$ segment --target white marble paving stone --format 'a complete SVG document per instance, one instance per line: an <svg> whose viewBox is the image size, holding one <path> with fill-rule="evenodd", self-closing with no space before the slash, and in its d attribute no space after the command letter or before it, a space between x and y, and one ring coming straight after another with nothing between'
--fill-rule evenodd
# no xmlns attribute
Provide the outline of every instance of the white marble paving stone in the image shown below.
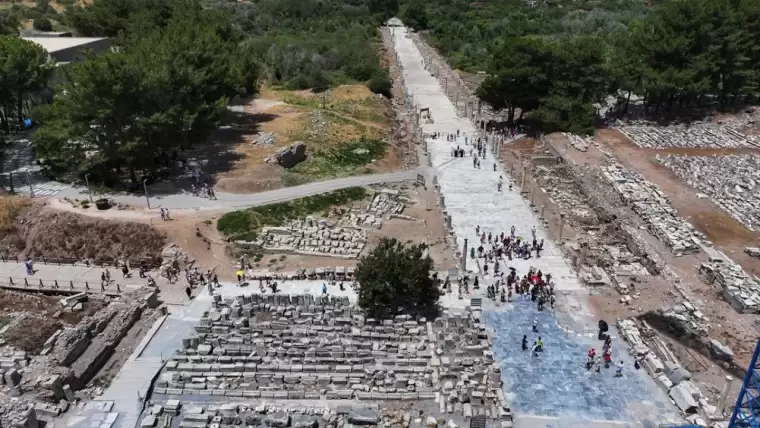
<svg viewBox="0 0 760 428"><path fill-rule="evenodd" d="M444 138L427 140L427 147L431 154L433 167L446 203L446 210L452 217L452 226L456 235L458 247L463 248L465 237L469 240L470 247L479 245L479 240L475 233L476 226L480 225L482 230L496 234L509 233L511 225L515 225L517 235L530 237L531 228L535 226L537 230L537 237L545 241L541 259L514 260L508 264L516 268L519 273L525 273L533 265L557 279L557 291L576 291L582 288L575 274L565 260L561 257L561 253L541 227L537 217L521 197L517 189L509 193L506 185L501 193L496 190L500 174L507 178L507 173L500 166L495 173L492 168L494 157L489 151L486 159L481 161L481 169L474 169L471 157L452 159L450 150L458 144L469 154L469 148L465 146L463 134L459 142L449 142ZM401 63L406 86L416 105L429 108L434 120L434 124L423 124L423 130L427 135L434 132L453 133L459 130L471 137L476 131L472 123L465 119L457 117L455 109L436 80L426 71L421 63L421 55L411 39L402 31L395 31L394 41ZM467 268L478 273L479 267L468 259Z"/></svg>

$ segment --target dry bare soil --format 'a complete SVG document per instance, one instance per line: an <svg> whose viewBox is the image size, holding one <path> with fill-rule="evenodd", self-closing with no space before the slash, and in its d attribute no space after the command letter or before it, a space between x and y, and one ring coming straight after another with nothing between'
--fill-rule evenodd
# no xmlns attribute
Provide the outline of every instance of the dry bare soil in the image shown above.
<svg viewBox="0 0 760 428"><path fill-rule="evenodd" d="M350 175L392 171L401 168L401 149L391 144L365 147L378 149L377 156L362 162L352 162L348 164L326 161L328 155L341 157L343 150L351 151L367 142L388 140L391 130L391 104L389 100L374 94L362 85L342 85L323 94L313 93L309 91L289 91L263 88L257 98L242 106L242 110L227 128L219 131L212 139L216 146L230 153L230 166L216 175L216 186L219 190L234 193L246 193L270 190L292 185ZM307 160L289 170L264 161L279 149L299 140L307 145ZM272 133L276 139L274 145L255 144L258 133Z"/></svg>
<svg viewBox="0 0 760 428"><path fill-rule="evenodd" d="M147 224L97 219L69 212L58 211L48 207L44 202L33 202L23 197L1 197L0 202L0 251L6 256L11 256L56 259L136 260L159 261L161 251L166 243L166 235Z"/></svg>

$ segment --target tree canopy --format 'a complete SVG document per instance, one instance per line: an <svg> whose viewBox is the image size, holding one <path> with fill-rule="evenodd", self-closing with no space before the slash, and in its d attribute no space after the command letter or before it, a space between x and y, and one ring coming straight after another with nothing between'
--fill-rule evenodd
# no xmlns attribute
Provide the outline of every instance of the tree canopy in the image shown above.
<svg viewBox="0 0 760 428"><path fill-rule="evenodd" d="M356 279L360 285L358 303L370 316L380 318L394 315L401 312L413 315L434 316L438 309L437 303L441 293L436 282L429 274L433 269L433 262L426 252L426 246L422 245L405 246L396 239L383 238L375 248L367 255L362 257L355 270Z"/></svg>
<svg viewBox="0 0 760 428"><path fill-rule="evenodd" d="M10 121L14 119L19 123L23 122L23 105L30 94L43 89L46 85L52 69L47 53L38 44L13 36L0 36L0 124L5 131L9 133Z"/></svg>
<svg viewBox="0 0 760 428"><path fill-rule="evenodd" d="M258 67L248 45L242 43L225 12L204 10L194 7L182 7L189 2L177 1L166 24L138 36L131 33L122 34L125 41L121 51L95 56L67 68L65 81L58 90L53 103L40 109L37 114L42 124L32 140L38 155L53 173L91 173L93 179L113 184L125 173L137 184L140 175L148 175L165 165L173 151L202 142L217 125L231 98L237 95L253 95L258 89Z"/></svg>
<svg viewBox="0 0 760 428"><path fill-rule="evenodd" d="M643 17L628 23L624 30L601 36L582 36L565 34L551 38L538 38L530 36L499 40L489 48L492 52L486 67L489 74L478 90L480 97L496 108L506 108L513 115L518 108L526 121L538 132L566 131L583 133L592 132L596 111L594 105L601 102L609 95L624 99L620 113L626 112L631 94L643 97L646 109L655 112L677 108L700 107L705 99L715 99L721 109L739 100L760 95L760 74L754 65L760 58L758 43L760 32L760 6L757 2L740 0L679 0L660 5L657 9Z"/></svg>

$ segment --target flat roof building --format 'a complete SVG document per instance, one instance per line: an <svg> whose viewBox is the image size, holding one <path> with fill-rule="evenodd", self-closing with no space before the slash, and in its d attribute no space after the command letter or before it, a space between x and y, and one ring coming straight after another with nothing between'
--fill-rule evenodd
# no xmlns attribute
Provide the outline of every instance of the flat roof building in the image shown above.
<svg viewBox="0 0 760 428"><path fill-rule="evenodd" d="M109 39L105 37L23 37L23 39L36 43L46 50L57 63L66 63L75 62L80 59L80 54L88 51L92 51L96 53L101 53L105 52L110 48L111 44Z"/></svg>

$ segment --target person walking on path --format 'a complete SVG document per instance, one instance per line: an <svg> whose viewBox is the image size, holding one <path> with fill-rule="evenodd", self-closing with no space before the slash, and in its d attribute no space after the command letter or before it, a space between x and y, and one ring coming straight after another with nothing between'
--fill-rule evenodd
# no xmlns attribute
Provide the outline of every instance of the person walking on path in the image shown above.
<svg viewBox="0 0 760 428"><path fill-rule="evenodd" d="M614 377L622 377L622 372L624 365L624 363L621 359L617 365L616 373L615 373Z"/></svg>
<svg viewBox="0 0 760 428"><path fill-rule="evenodd" d="M190 285L186 286L185 290L186 296L187 294L188 299L192 299L192 290L190 286L188 286Z"/></svg>
<svg viewBox="0 0 760 428"><path fill-rule="evenodd" d="M527 340L527 335L523 335L522 342L522 350L525 351L528 349Z"/></svg>

